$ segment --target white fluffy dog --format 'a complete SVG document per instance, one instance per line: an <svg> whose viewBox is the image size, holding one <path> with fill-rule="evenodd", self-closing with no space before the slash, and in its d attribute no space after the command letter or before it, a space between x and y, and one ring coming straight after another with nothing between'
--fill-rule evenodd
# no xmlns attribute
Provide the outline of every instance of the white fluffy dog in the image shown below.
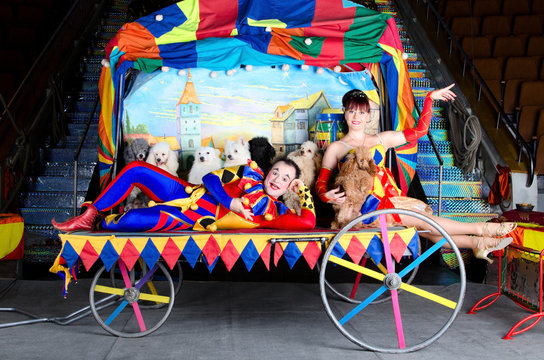
<svg viewBox="0 0 544 360"><path fill-rule="evenodd" d="M195 153L195 159L190 171L188 175L188 182L194 184L202 184L202 180L203 176L210 172L222 168L222 162L220 158L220 150L212 147L200 147Z"/></svg>
<svg viewBox="0 0 544 360"><path fill-rule="evenodd" d="M249 148L249 144L244 137L240 137L237 141L227 140L226 139L224 148L225 160L224 167L239 165L247 165L248 160L251 159Z"/></svg>
<svg viewBox="0 0 544 360"><path fill-rule="evenodd" d="M295 162L301 170L300 178L307 187L313 189L319 171L321 167L322 155L314 142L310 141L306 141L301 145L300 149L292 152L287 155L287 157ZM300 204L298 195L292 191L288 191L283 197L285 205L294 210L300 215Z"/></svg>
<svg viewBox="0 0 544 360"><path fill-rule="evenodd" d="M166 171L175 176L177 176L177 172L179 165L177 153L172 150L167 142L159 142L151 147L149 154L146 160L147 162L156 166Z"/></svg>

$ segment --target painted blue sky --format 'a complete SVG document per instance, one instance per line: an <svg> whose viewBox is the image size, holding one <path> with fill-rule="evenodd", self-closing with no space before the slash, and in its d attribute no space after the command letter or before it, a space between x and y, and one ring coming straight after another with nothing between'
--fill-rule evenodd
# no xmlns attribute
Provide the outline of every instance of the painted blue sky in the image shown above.
<svg viewBox="0 0 544 360"><path fill-rule="evenodd" d="M323 90L332 107L340 108L342 95L353 87L343 81L343 76L326 69L320 75L314 67L304 70L297 66L291 66L288 72L281 71L281 67L264 67L254 67L250 72L240 67L231 77L224 72L218 72L216 77L212 78L208 69L191 69L191 75L201 106L202 137L214 136L216 146L221 146L225 138L235 138L241 135L250 138L254 136L265 136L270 138L270 120L276 107ZM155 136L174 135L176 131L176 104L181 96L187 80L187 71L183 76L175 69L171 69L167 72L158 71L151 74L140 73L137 77L134 85L125 100L125 112L129 117L132 125L146 124L150 133Z"/></svg>

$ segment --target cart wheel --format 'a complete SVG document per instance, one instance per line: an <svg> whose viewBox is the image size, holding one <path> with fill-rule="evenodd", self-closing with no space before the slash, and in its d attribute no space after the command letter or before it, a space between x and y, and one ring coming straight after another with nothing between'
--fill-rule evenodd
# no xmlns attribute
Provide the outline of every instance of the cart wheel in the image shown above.
<svg viewBox="0 0 544 360"><path fill-rule="evenodd" d="M426 347L440 337L452 323L461 308L466 286L464 265L459 251L452 239L439 224L427 216L411 211L399 209L384 209L365 214L352 221L335 236L329 245L323 257L320 274L320 291L322 300L329 318L344 336L356 344L366 349L379 352L394 353L410 352ZM338 250L340 238L358 222L378 215L381 229L376 233L386 239L392 231L387 232L385 216L389 214L399 214L413 217L426 222L439 232L443 238L397 273L393 264L389 242L383 242L383 250L387 270L386 274L369 266L354 262L342 251ZM452 248L460 264L458 274L451 273L448 286L433 281L412 285L407 282L414 279L406 276L445 244ZM349 303L335 296L327 297L332 293L326 289L333 288L342 294L342 289L352 289L352 284L345 286L342 279L348 273L361 273L366 282L360 284L356 297L357 304ZM366 307L386 292L388 300L368 308ZM416 307L425 309L425 316L416 317L411 310ZM399 299L407 303L403 306L399 306ZM432 325L425 321L430 318L434 319ZM349 297L349 293L343 293L345 297ZM400 297L398 292L404 290Z"/></svg>
<svg viewBox="0 0 544 360"><path fill-rule="evenodd" d="M343 282L334 286L325 279L324 281L327 289L340 299L347 302L355 304L358 304L362 301L357 297L357 293L361 280L361 273L352 273L342 274ZM410 255L410 259L403 257L400 263L397 264L393 263L393 266L398 267L397 272L408 265L413 258ZM372 264L368 266L370 267L374 266L375 270L387 274L387 270L385 264L385 258L383 258L379 265ZM416 265L413 270L409 272L408 276L405 282L407 284L411 284L415 277L420 265ZM384 293L369 304L379 304L389 300L391 296L387 293ZM359 265L364 267L367 266L367 261L372 261L366 253L359 264ZM346 227L341 230L341 234L340 237L349 229ZM418 236L418 252L421 248L421 242ZM320 271L321 267L319 261L316 265L318 272ZM398 290L399 295L403 290Z"/></svg>
<svg viewBox="0 0 544 360"><path fill-rule="evenodd" d="M89 294L89 298L91 311L97 322L107 331L116 336L132 338L145 336L155 331L166 321L173 307L175 296L174 284L168 271L162 264L157 262L154 267L138 279L133 268L130 274L124 263L119 259L118 265L124 281L117 286L111 286L111 279L108 273L104 273L105 266L98 270L93 279ZM157 303L168 305L158 309ZM144 289L154 289L153 292L144 292ZM148 285L152 279L152 286ZM155 306L149 306L152 302Z"/></svg>
<svg viewBox="0 0 544 360"><path fill-rule="evenodd" d="M181 290L183 279L183 271L180 263L178 260L173 270L169 271L171 277L174 284L175 294L177 296ZM140 257L134 265L133 269L128 273L132 284L134 284L135 278L141 278L150 270ZM123 278L120 269L116 264L109 271L111 283L114 287L122 286L119 284L123 284ZM155 293L154 286L154 281L160 281L165 279L155 274L146 284L151 293ZM165 306L165 303L146 302L142 302L141 307L158 308Z"/></svg>

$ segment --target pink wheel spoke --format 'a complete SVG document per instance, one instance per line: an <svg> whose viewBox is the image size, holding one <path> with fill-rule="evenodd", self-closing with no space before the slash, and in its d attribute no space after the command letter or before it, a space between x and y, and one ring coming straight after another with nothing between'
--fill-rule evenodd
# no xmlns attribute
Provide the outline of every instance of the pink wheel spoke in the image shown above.
<svg viewBox="0 0 544 360"><path fill-rule="evenodd" d="M395 322L397 331L397 335L399 347L401 349L405 348L405 342L403 330L402 321L398 299L398 294L396 288L391 291L391 296L393 307ZM386 224L386 218L384 214L380 215L379 214L383 245L384 249L384 254L386 262L386 266L389 274L394 272L391 253Z"/></svg>
<svg viewBox="0 0 544 360"><path fill-rule="evenodd" d="M137 302L133 302L132 305L138 324L142 332L146 330L146 327L139 307ZM132 287L132 285L128 274L127 269L124 263L120 258L119 261L119 265L125 285L126 288L128 289Z"/></svg>
<svg viewBox="0 0 544 360"><path fill-rule="evenodd" d="M119 264L120 269L124 282L125 286L128 290L128 288L132 287L129 276L127 270L127 269L124 263L120 258L118 262Z"/></svg>
<svg viewBox="0 0 544 360"><path fill-rule="evenodd" d="M146 328L141 312L137 302L133 302L132 305L137 321L141 331L143 332L146 331Z"/></svg>

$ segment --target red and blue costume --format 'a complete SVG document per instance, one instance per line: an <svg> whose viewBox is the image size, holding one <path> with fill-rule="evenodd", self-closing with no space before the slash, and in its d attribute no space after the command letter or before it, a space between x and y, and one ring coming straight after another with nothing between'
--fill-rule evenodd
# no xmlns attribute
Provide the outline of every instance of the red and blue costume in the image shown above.
<svg viewBox="0 0 544 360"><path fill-rule="evenodd" d="M101 222L100 226L103 230L126 232L137 232L172 231L189 229L214 231L218 229L256 228L258 227L295 230L303 230L312 229L315 225L315 214L312 198L308 188L304 186L299 191L302 209L300 217L281 202L265 193L263 186L263 173L254 163L216 170L203 177L203 185L196 186L174 176L163 170L145 162L132 162L125 167L93 204L98 211L108 211L121 203L136 185L152 200L149 207L133 209L125 213L106 216ZM233 198L242 198L244 207L251 209L254 215L252 220L248 220L239 214L230 210L230 205Z"/></svg>

